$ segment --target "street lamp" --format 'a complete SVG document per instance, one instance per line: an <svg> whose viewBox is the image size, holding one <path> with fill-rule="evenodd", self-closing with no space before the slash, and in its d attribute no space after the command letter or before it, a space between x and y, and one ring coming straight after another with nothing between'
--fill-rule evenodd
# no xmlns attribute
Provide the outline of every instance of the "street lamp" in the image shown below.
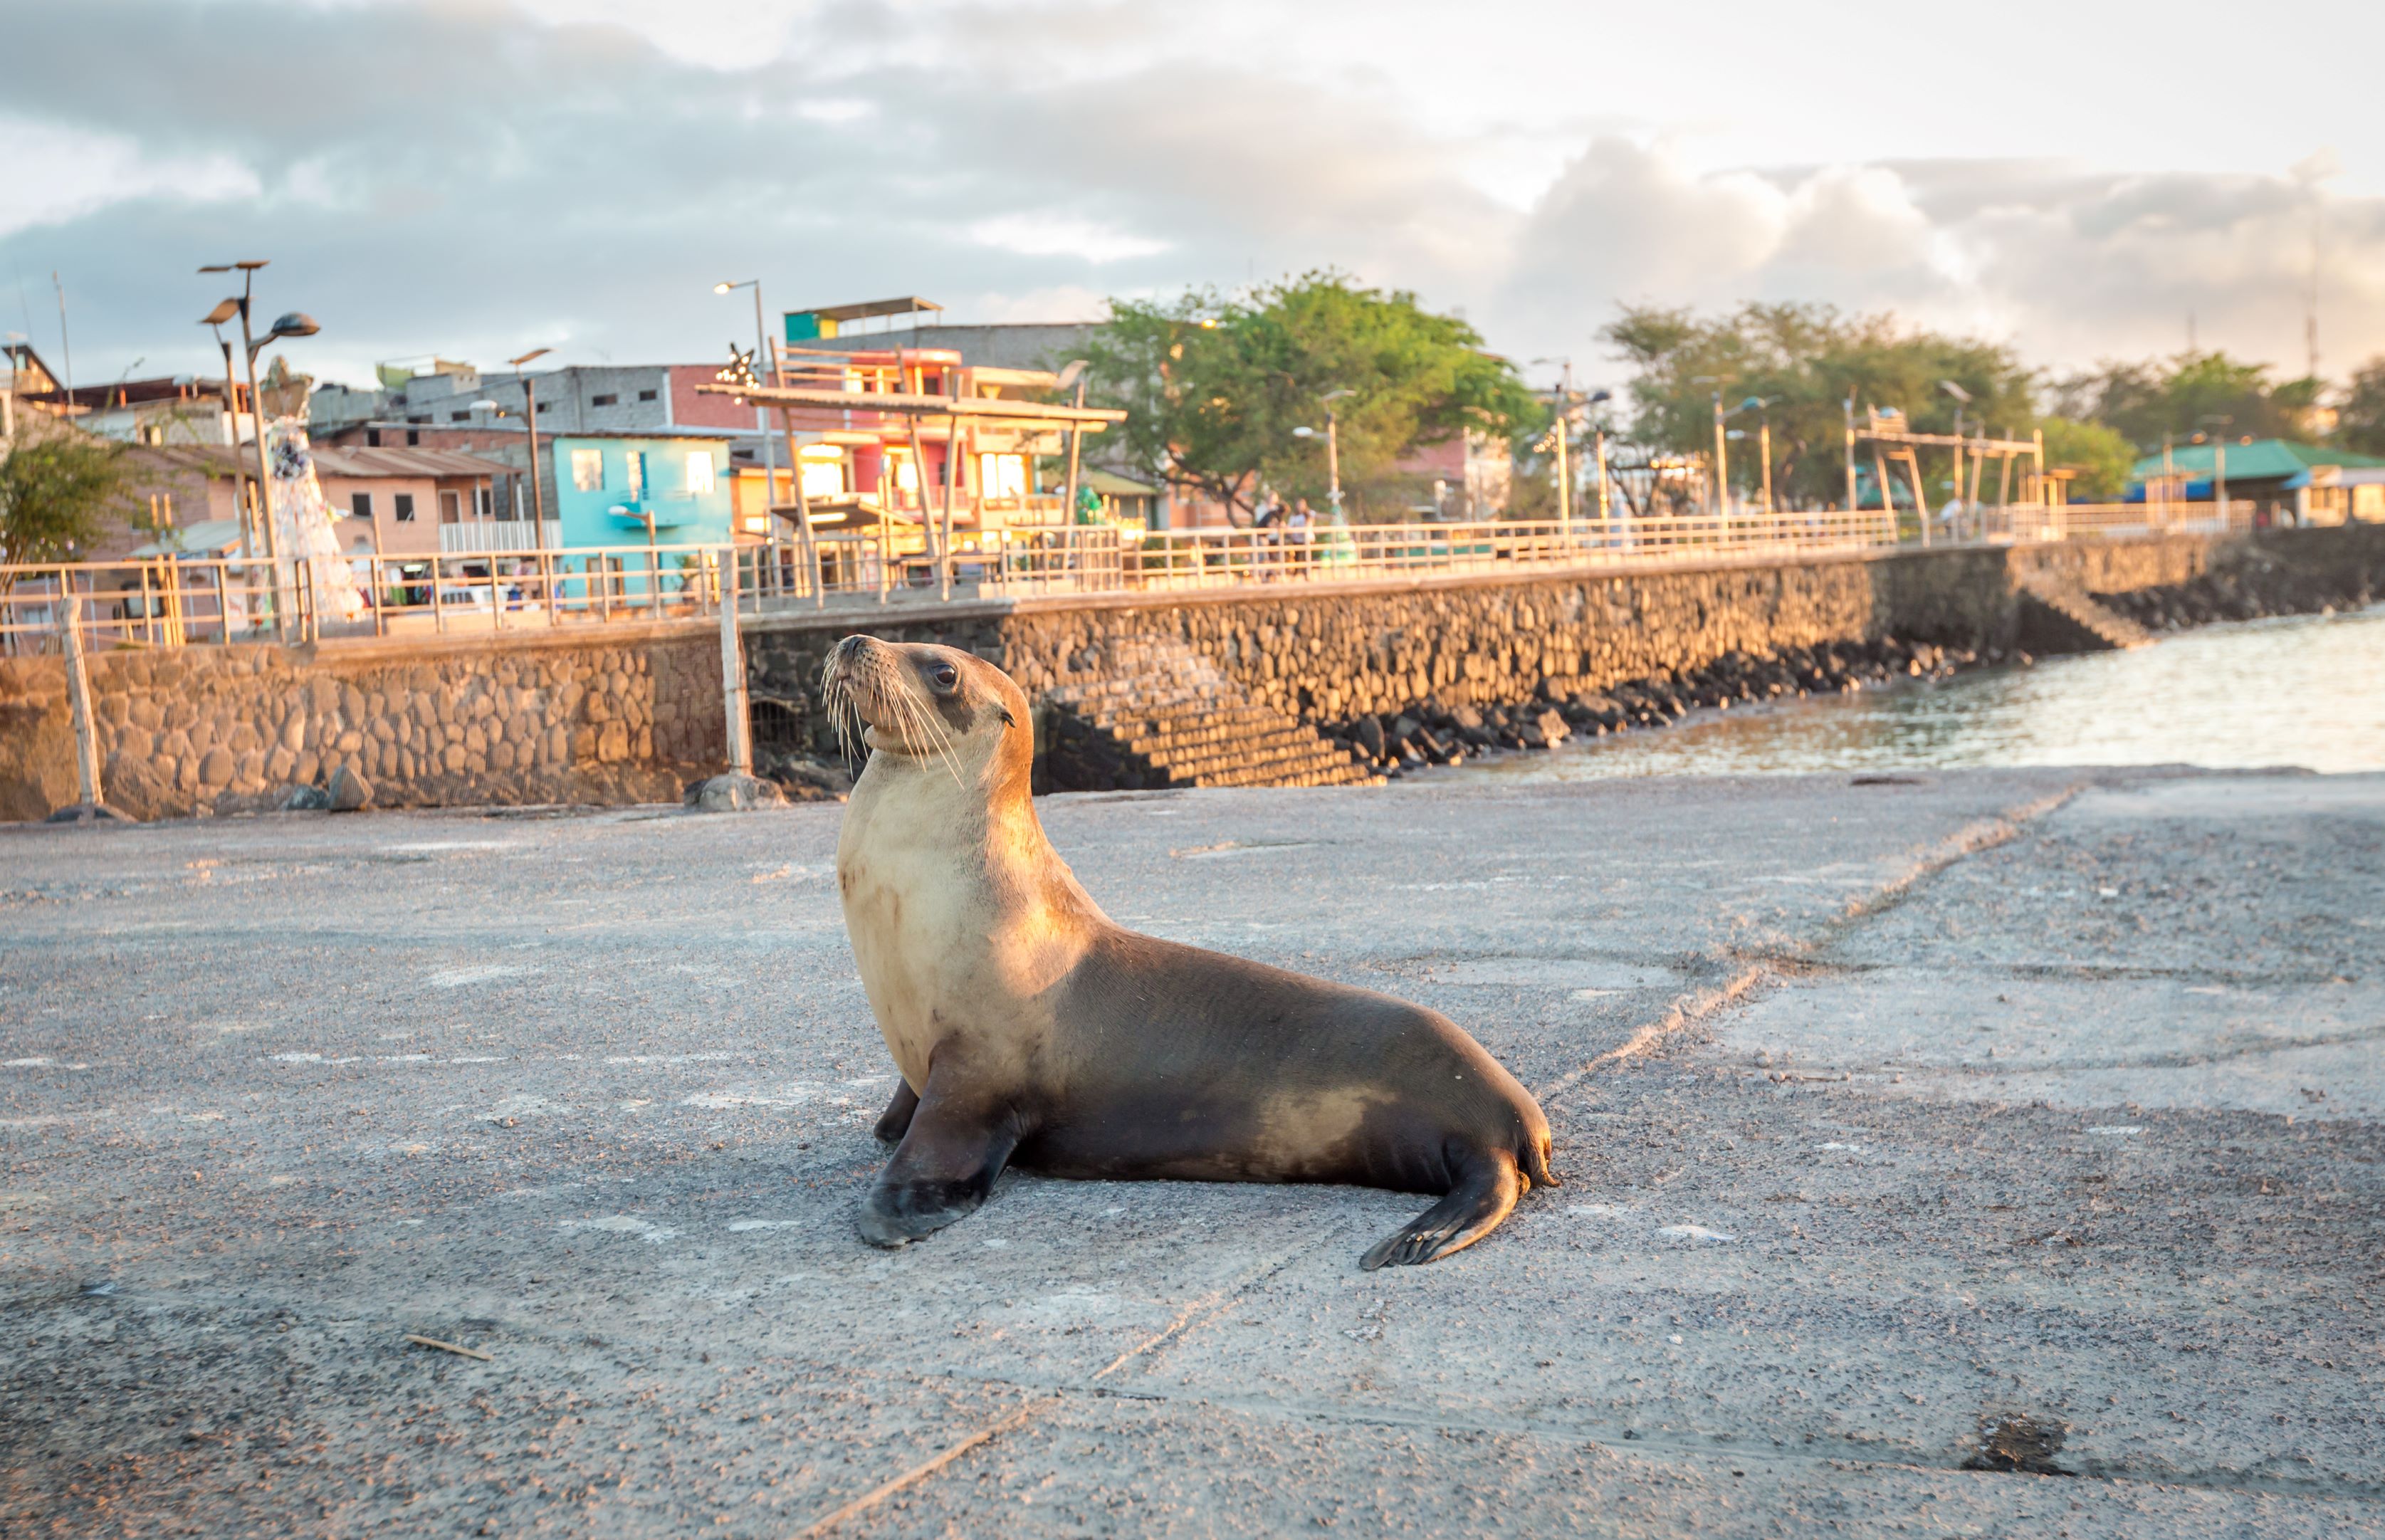
<svg viewBox="0 0 2385 1540"><path fill-rule="evenodd" d="M224 335L221 326L239 313L240 301L227 298L211 309L198 323L210 326L221 351L225 371L225 396L231 419L230 431L234 452L232 458L235 512L240 514L241 543L243 557L254 557L253 518L245 509L253 506L247 498L245 482L237 450L238 394L231 341ZM252 419L255 423L255 404L252 400Z"/></svg>
<svg viewBox="0 0 2385 1540"><path fill-rule="evenodd" d="M274 626L277 636L286 638L285 618L281 601L281 582L278 534L270 500L269 476L263 436L262 406L256 380L256 361L262 349L277 340L315 335L320 329L312 318L299 312L290 312L277 319L264 339L255 338L251 322L254 274L270 259L246 259L232 263L202 266L200 273L241 273L243 285L242 295L219 304L210 315L227 320L235 313L241 323L251 406L256 463L258 511L265 527L268 557L275 576Z"/></svg>
<svg viewBox="0 0 2385 1540"><path fill-rule="evenodd" d="M507 360L508 366L515 369L525 394L525 415L528 447L527 464L530 482L534 544L543 545L544 541L543 493L539 473L539 449L537 434L537 414L533 376L520 371L526 364L549 353L549 348L542 346Z"/></svg>
<svg viewBox="0 0 2385 1540"><path fill-rule="evenodd" d="M769 521L769 509L776 505L776 467L775 445L769 432L767 408L757 403L755 407L757 430L762 437L766 461L766 490L764 503L767 528L776 530ZM751 288L753 292L756 340L755 361L757 365L766 355L767 344L762 298L757 279L738 282L723 281L714 286L715 294L726 295L740 288ZM791 473L799 479L801 470L798 465ZM947 456L955 452L955 446L947 444ZM921 504L924 511L924 489Z"/></svg>
<svg viewBox="0 0 2385 1540"><path fill-rule="evenodd" d="M1954 437L1955 441L1953 451L1953 487L1954 498L1965 503L1967 512L1967 499L1964 499L1964 436L1965 408L1973 399L1971 394L1959 384L1950 380L1942 380L1939 383L1940 389L1955 400L1956 404Z"/></svg>
<svg viewBox="0 0 2385 1540"><path fill-rule="evenodd" d="M1338 461L1338 416L1331 403L1355 394L1354 390L1342 387L1327 394L1319 399L1326 410L1328 420L1326 434L1329 464L1329 497L1335 523L1342 522L1343 495L1339 479ZM1306 438L1316 435L1313 428L1302 426L1292 429L1293 436Z"/></svg>
<svg viewBox="0 0 2385 1540"><path fill-rule="evenodd" d="M2229 510L2225 470L2225 435L2223 432L2211 434L2215 449L2215 493L2219 527L2224 533L2228 526ZM2223 430L2232 424L2232 415L2206 415L2199 419L2200 424L2212 425Z"/></svg>

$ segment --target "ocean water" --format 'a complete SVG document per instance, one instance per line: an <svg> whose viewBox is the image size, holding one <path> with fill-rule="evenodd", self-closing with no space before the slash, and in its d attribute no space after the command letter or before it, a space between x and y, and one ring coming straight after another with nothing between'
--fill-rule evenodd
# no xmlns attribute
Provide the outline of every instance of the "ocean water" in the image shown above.
<svg viewBox="0 0 2385 1540"><path fill-rule="evenodd" d="M1692 715L1672 727L1575 743L1547 753L1508 756L1442 773L1567 781L1617 776L1773 773L1966 767L2183 764L2212 768L2301 767L2323 772L2385 770L2385 604L2359 611L2216 625L2169 634L2149 647L1974 671L1948 681Z"/></svg>

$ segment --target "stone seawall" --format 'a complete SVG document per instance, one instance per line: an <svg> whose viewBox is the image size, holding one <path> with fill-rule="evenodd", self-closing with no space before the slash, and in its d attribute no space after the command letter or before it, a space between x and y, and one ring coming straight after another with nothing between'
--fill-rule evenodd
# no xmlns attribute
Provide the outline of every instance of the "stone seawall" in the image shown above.
<svg viewBox="0 0 2385 1540"><path fill-rule="evenodd" d="M1357 723L1419 707L1521 706L1816 649L1867 645L1871 667L1914 667L1914 646L1966 655L2035 644L2019 630L2031 584L2074 587L2152 625L2354 603L2385 587L2385 525L2229 537L2182 536L2035 547L1919 550L1775 564L1730 563L1610 576L1485 574L1310 590L1288 585L1183 594L851 608L748 620L745 630L758 769L834 754L816 685L827 647L851 630L971 649L1009 670L1039 705L1048 785L1224 783L1220 744L1262 742L1291 780L1332 780L1298 729L1346 743ZM701 621L479 637L94 654L91 663L106 797L140 819L268 808L345 762L372 783L376 807L676 800L684 783L718 770L724 754L715 627ZM73 750L61 658L0 657L0 819L37 819L75 800ZM1136 682L1155 668L1218 682L1219 709L1205 717L1180 700L1163 719L1139 707Z"/></svg>
<svg viewBox="0 0 2385 1540"><path fill-rule="evenodd" d="M580 632L326 643L289 649L269 645L94 652L89 658L104 794L108 803L142 820L279 808L293 786L323 784L336 764L349 764L371 784L373 807L676 800L685 781L718 769L724 751L717 630L707 622ZM37 819L75 800L76 783L63 658L54 656L0 658L0 819Z"/></svg>
<svg viewBox="0 0 2385 1540"><path fill-rule="evenodd" d="M1099 687L1155 642L1180 644L1213 665L1247 698L1297 720L1328 727L1420 705L1514 705L1693 671L1732 657L1763 658L1798 648L1889 640L1979 655L2022 645L2023 597L2032 583L2061 582L2100 595L2181 594L2245 572L2267 573L2271 609L2311 607L2385 584L2385 525L2244 535L2182 535L2024 547L1917 549L1764 565L1738 563L1608 576L1484 575L1305 590L1292 586L1134 595L762 619L746 632L758 749L764 756L830 752L833 739L815 690L826 648L849 630L959 646L998 662L1039 702Z"/></svg>

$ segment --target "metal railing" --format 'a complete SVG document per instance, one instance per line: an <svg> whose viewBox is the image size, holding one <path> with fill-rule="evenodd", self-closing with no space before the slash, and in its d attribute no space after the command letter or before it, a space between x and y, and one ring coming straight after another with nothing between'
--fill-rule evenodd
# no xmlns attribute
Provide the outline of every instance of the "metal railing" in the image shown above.
<svg viewBox="0 0 2385 1540"><path fill-rule="evenodd" d="M918 528L896 526L889 539L874 532L819 533L806 555L794 542L530 549L345 557L324 569L256 557L177 557L0 567L0 654L58 650L68 612L77 609L92 645L164 646L339 637L463 634L717 616L725 589L749 612L936 601L944 567ZM1512 521L1139 532L1112 526L1022 526L963 535L948 557L955 599L1308 585L1508 572L1618 571L1722 559L1770 560L1914 546L1922 537L1913 516L1869 509ZM1987 509L1931 531L1930 544L2004 544L2218 528L2212 504L2169 505L2151 525L2142 505Z"/></svg>

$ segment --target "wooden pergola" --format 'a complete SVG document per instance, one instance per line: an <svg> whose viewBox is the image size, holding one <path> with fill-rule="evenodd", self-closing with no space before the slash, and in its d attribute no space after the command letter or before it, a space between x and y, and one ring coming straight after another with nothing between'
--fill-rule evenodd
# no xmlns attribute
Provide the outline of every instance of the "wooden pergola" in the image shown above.
<svg viewBox="0 0 2385 1540"><path fill-rule="evenodd" d="M1002 399L753 384L711 383L696 386L700 393L724 394L779 412L793 474L794 512L807 563L817 576L817 545L795 441L795 414L838 413L838 427L851 428L854 412L906 418L915 463L919 463L919 429L922 419L943 419L946 435L940 522L933 544L941 596L950 598L953 570L953 516L958 434L962 424L995 421L1020 432L1066 432L1068 439L1067 507L1073 511L1080 469L1081 434L1124 421L1128 414L1122 409Z"/></svg>
<svg viewBox="0 0 2385 1540"><path fill-rule="evenodd" d="M1928 501L1917 455L1918 446L1941 446L1952 449L1954 492L1973 511L1978 508L1984 461L1992 457L2000 461L1999 507L2009 507L2014 461L2024 455L2031 459L2035 475L2031 484L2042 489L2044 478L2044 451L2042 432L2033 432L2031 440L1991 437L1984 434L1941 434L1912 431L1904 414L1874 407L1867 409L1866 420L1860 427L1849 413L1845 432L1847 489L1850 511L1856 507L1855 460L1857 442L1871 443L1875 472L1884 507L1892 519L1894 512L1888 469L1890 461L1899 462L1908 473L1919 522L1921 541L1926 547L1930 542ZM1964 489L1965 454L1969 455L1969 483L1967 496Z"/></svg>

